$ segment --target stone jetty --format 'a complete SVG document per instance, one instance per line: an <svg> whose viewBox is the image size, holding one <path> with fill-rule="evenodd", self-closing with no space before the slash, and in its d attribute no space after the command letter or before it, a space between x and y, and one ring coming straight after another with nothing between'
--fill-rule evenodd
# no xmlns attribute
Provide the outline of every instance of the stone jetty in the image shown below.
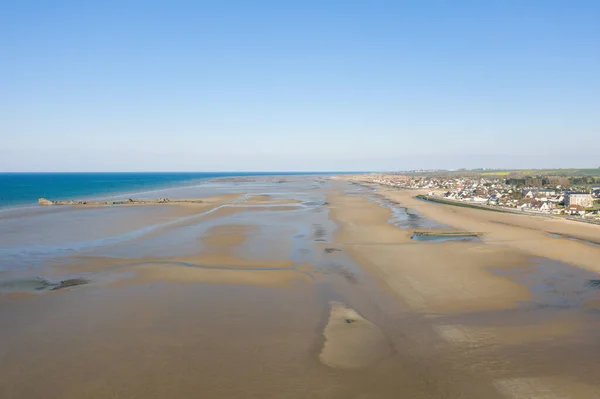
<svg viewBox="0 0 600 399"><path fill-rule="evenodd" d="M96 201L78 200L60 200L54 201L43 198L39 198L38 201L39 205L45 206L56 205L68 205L75 206L79 205L90 206L123 205L137 205L160 204L170 204L193 203L203 203L203 201L198 199L178 199L160 198L151 200L131 199L131 198L123 200Z"/></svg>

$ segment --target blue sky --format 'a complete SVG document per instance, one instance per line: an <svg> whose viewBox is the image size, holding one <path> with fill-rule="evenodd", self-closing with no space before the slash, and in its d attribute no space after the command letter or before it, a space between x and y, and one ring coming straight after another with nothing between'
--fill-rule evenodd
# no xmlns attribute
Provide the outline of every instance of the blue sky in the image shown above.
<svg viewBox="0 0 600 399"><path fill-rule="evenodd" d="M270 1L39 1L13 0L0 3L0 171L275 170L398 170L420 168L498 167L600 167L600 1Z"/></svg>

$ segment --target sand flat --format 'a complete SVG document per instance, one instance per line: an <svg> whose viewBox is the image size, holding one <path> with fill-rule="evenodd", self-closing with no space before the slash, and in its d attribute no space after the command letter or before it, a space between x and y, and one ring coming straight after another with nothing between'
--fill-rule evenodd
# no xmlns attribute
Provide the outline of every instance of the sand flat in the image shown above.
<svg viewBox="0 0 600 399"><path fill-rule="evenodd" d="M52 281L85 276L91 283L55 291L1 293L0 398L44 397L49 398L165 397L274 398L456 398L597 397L596 337L600 322L594 312L597 292L583 285L595 273L557 262L549 263L554 251L541 252L537 246L558 242L562 251L592 246L575 241L550 237L534 223L459 214L403 197L359 189L339 180L296 176L279 182L221 184L218 189L235 191L235 195L215 192L212 203L169 206L169 223L135 236L103 242L91 252L77 249L19 271L22 276L42 276ZM423 224L431 231L483 231L481 242L417 242L410 237ZM407 225L394 225L393 205L406 206ZM165 216L144 205L148 225ZM84 229L92 229L103 209L89 209L100 214L80 223ZM123 229L144 227L144 217L130 225L124 218ZM585 260L591 252L557 259ZM552 228L574 237L575 231ZM579 237L593 238L590 229ZM68 218L71 212L55 212Z"/></svg>
<svg viewBox="0 0 600 399"><path fill-rule="evenodd" d="M320 360L326 365L334 368L349 369L359 369L367 366L390 355L392 350L387 338L378 326L363 317L357 312L342 303L332 301L328 323L324 330L325 342L320 354Z"/></svg>
<svg viewBox="0 0 600 399"><path fill-rule="evenodd" d="M391 214L389 210L360 197L330 196L329 200L332 205L331 216L342 226L339 235L354 258L374 272L415 310L434 313L460 309L467 310L493 309L516 306L517 301L526 300L529 296L527 289L507 279L495 275L486 268L492 266L503 267L527 260L524 254L499 248L486 247L476 243L454 243L405 245L411 241L408 233L388 223ZM379 240L378 236L384 236L387 240Z"/></svg>

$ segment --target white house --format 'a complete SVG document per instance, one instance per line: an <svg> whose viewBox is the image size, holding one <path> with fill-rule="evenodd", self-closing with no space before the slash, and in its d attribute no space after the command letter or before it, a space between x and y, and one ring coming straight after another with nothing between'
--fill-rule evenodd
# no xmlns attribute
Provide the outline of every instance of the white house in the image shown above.
<svg viewBox="0 0 600 399"><path fill-rule="evenodd" d="M546 189L542 189L537 191L539 196L543 196L547 197L556 195L556 191L554 190Z"/></svg>

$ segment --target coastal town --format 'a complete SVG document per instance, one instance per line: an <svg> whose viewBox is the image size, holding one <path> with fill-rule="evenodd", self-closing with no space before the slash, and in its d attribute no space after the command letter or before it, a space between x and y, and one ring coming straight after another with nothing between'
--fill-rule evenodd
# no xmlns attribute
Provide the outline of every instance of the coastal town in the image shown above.
<svg viewBox="0 0 600 399"><path fill-rule="evenodd" d="M565 177L526 177L521 179L478 176L474 177L429 175L415 176L388 174L365 175L363 182L405 189L417 189L427 193L421 197L434 201L452 203L459 205L478 207L511 212L521 212L573 217L600 222L600 184L588 185L574 185L572 179Z"/></svg>

